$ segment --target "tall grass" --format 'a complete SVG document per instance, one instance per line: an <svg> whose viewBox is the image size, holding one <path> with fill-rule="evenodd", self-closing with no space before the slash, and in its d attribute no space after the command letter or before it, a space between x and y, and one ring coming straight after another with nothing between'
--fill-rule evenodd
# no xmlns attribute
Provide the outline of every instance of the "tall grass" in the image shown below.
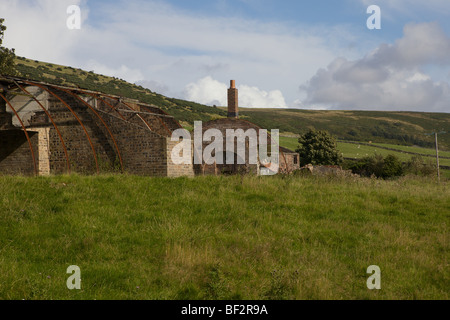
<svg viewBox="0 0 450 320"><path fill-rule="evenodd" d="M150 178L124 175L94 176L71 175L48 177L0 177L0 298L5 299L449 299L448 228L450 201L448 183L436 184L433 180L405 178L393 181L367 179L314 177L242 177ZM381 290L367 290L368 265L378 265L382 269ZM68 265L78 265L81 270L81 290L69 290L66 286Z"/></svg>

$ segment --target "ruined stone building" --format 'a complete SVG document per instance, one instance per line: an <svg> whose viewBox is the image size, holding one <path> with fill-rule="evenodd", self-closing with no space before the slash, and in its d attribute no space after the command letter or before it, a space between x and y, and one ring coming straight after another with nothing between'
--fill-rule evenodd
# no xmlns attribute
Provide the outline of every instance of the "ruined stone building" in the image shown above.
<svg viewBox="0 0 450 320"><path fill-rule="evenodd" d="M112 95L77 88L55 85L14 77L0 76L0 174L17 174L34 175L61 174L75 172L85 174L108 172L124 172L132 174L154 176L193 176L197 174L214 174L258 171L260 166L240 165L194 165L193 161L188 164L174 164L171 158L171 150L180 142L171 140L173 131L181 128L180 124L170 115L157 107L134 100ZM260 129L255 124L239 119L237 90L233 80L229 93L229 117L204 123L203 131L213 127L224 132L227 128ZM289 172L299 167L298 154L280 146L280 172Z"/></svg>
<svg viewBox="0 0 450 320"><path fill-rule="evenodd" d="M15 174L34 174L41 175L77 172L81 173L122 172L141 175L160 176L194 176L193 165L176 165L172 163L170 155L174 144L171 140L172 131L181 127L175 119L157 107L133 100L91 91L47 84L18 78L0 77L0 173Z"/></svg>
<svg viewBox="0 0 450 320"><path fill-rule="evenodd" d="M245 142L245 159L237 153L237 141L234 142L234 154L226 155L230 152L226 147L226 142L224 138L222 149L224 153L222 157L223 161L222 164L212 163L214 164L205 164L205 161L201 166L195 165L194 167L197 174L225 174L246 173L261 174L260 170L264 165L259 157L256 164L250 161L249 152L251 148L251 142L247 138ZM203 133L210 129L216 129L220 131L225 138L228 130L235 131L241 129L244 134L250 129L257 133L257 140L260 141L260 127L253 123L243 119L239 119L238 96L238 90L235 85L235 81L231 79L228 91L228 117L207 122L202 125L202 129ZM299 168L299 154L293 151L276 144L279 150L279 166L278 173L288 173ZM233 164L229 164L224 160L228 156L234 159ZM203 142L203 151L207 147L209 142ZM267 141L269 147L271 143L271 138L268 134ZM259 151L259 142L255 149Z"/></svg>

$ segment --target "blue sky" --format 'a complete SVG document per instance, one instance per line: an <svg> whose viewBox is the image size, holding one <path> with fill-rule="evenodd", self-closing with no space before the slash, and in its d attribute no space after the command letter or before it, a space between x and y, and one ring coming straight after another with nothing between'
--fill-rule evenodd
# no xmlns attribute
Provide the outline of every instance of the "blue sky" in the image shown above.
<svg viewBox="0 0 450 320"><path fill-rule="evenodd" d="M244 107L286 107L320 109L396 110L450 112L450 1L446 0L390 0L294 1L255 0L147 0L2 0L0 4L0 16L6 18L7 31L4 45L15 48L17 55L81 68L121 78L140 84L165 95L212 105L226 105L226 90L230 79L235 79L240 91L240 105ZM80 5L82 21L80 30L70 30L66 27L67 7L73 4ZM366 25L368 6L374 4L381 8L381 30L369 30Z"/></svg>

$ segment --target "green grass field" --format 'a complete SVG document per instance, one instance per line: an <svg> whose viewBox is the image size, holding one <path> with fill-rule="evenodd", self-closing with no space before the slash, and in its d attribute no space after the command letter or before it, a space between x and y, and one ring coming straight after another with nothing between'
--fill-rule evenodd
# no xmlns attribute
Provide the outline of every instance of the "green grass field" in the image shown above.
<svg viewBox="0 0 450 320"><path fill-rule="evenodd" d="M435 149L431 148L413 147L414 146L397 145L378 143L374 143L374 144L385 147L392 148L408 152L412 152L417 153L430 155L435 157L436 153ZM439 155L445 157L450 157L450 153L449 151L445 151L439 150Z"/></svg>
<svg viewBox="0 0 450 320"><path fill-rule="evenodd" d="M108 176L71 176L47 177L0 177L0 299L365 299L449 299L450 287L448 229L450 198L448 181L437 185L433 179L405 178L389 181L353 178L334 179L322 177L242 177L150 178L124 175ZM68 265L78 265L81 270L81 290L69 290L66 286ZM381 269L381 290L368 290L366 268L377 264Z"/></svg>
<svg viewBox="0 0 450 320"><path fill-rule="evenodd" d="M393 154L397 156L400 160L405 162L411 159L412 154L403 153L400 151L395 151L379 148L376 146L359 145L351 144L343 142L338 142L338 147L339 151L343 153L344 157L357 159L366 156L370 156L374 154L380 154L384 156L389 154ZM422 156L423 160L427 162L432 162L434 165L437 159L434 157L428 157ZM440 158L440 165L446 166L450 166L450 159L446 159ZM400 147L393 145L389 145L390 148L395 148ZM421 152L424 149L416 150L420 148L413 149Z"/></svg>

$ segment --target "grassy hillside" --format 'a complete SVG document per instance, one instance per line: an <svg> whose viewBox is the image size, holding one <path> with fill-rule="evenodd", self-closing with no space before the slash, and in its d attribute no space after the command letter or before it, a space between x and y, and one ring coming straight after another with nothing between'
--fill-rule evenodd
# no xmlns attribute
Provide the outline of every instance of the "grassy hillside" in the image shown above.
<svg viewBox="0 0 450 320"><path fill-rule="evenodd" d="M126 97L140 100L140 101L159 106L179 120L188 123L193 123L193 121L207 121L215 117L223 117L227 115L225 111L192 102L176 99L169 98L142 87L114 77L110 77L97 74L92 71L86 71L70 67L32 60L17 56L16 61L17 68L22 77L43 81L49 83L77 87Z"/></svg>
<svg viewBox="0 0 450 320"><path fill-rule="evenodd" d="M302 133L311 128L326 130L340 140L363 141L371 141L381 143L408 145L415 145L425 147L434 147L434 137L424 135L436 129L450 132L450 113L429 113L407 112L365 111L321 111L290 109L241 109L240 114L263 127L270 128L275 123L281 132ZM442 149L450 150L450 134L439 135L439 141Z"/></svg>
<svg viewBox="0 0 450 320"><path fill-rule="evenodd" d="M34 177L0 177L0 299L446 299L450 299L448 224L450 209L449 183L438 184L424 179L388 181L349 178L332 180L318 177L206 177L170 179L129 176L78 176ZM366 268L377 264L381 269L381 290L368 290ZM68 265L78 265L81 270L81 290L67 290Z"/></svg>
<svg viewBox="0 0 450 320"><path fill-rule="evenodd" d="M282 132L298 135L304 132L309 128L314 128L328 131L339 139L357 141L371 141L381 143L408 145L416 145L424 147L432 147L434 143L433 137L424 134L436 130L444 130L450 132L450 113L385 112L365 111L320 111L289 109L256 109L240 108L240 114L242 118L253 122L264 128L271 129L278 129ZM113 77L104 76L74 68L36 61L24 58L17 57L17 68L23 77L34 79L56 84L74 86L137 99L141 101L159 106L172 115L186 127L191 128L195 120L206 121L226 116L226 109L207 106L192 102L166 97L144 88ZM441 149L450 150L450 134L439 135Z"/></svg>

